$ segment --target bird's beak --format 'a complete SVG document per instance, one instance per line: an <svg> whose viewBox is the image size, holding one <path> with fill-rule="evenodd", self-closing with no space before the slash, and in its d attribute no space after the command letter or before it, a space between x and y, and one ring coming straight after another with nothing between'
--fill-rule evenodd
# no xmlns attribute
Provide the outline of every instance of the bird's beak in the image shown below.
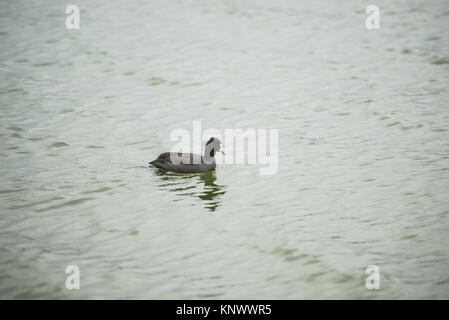
<svg viewBox="0 0 449 320"><path fill-rule="evenodd" d="M219 151L220 152L224 155L225 155L225 152L223 147L221 145Z"/></svg>

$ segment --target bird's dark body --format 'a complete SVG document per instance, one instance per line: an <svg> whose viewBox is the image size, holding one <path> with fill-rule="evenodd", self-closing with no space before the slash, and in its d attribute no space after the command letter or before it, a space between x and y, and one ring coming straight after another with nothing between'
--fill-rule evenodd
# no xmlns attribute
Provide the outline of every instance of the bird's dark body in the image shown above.
<svg viewBox="0 0 449 320"><path fill-rule="evenodd" d="M157 159L148 163L154 166L163 169L183 173L198 173L215 170L216 166L215 161L212 157L212 163L206 163L205 159L201 156L196 154L190 153L174 153L166 152L159 155ZM172 159L177 159L175 163L172 162Z"/></svg>
<svg viewBox="0 0 449 320"><path fill-rule="evenodd" d="M214 156L218 150L224 154L220 140L212 137L206 144L205 149L204 156L191 153L186 153L166 152L159 155L158 158L148 163L158 168L183 173L198 173L216 170L216 165Z"/></svg>

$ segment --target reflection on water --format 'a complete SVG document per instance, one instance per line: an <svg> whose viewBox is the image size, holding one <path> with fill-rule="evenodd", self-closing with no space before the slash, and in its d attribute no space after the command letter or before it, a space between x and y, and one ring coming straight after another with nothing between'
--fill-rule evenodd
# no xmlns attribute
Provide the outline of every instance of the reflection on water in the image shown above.
<svg viewBox="0 0 449 320"><path fill-rule="evenodd" d="M211 171L210 172L206 172L200 175L200 179L204 184L203 193L199 194L199 198L205 201L205 208L209 209L210 211L214 211L220 204L219 200L220 200L221 195L225 194L225 185L219 185L215 183L216 179L215 172Z"/></svg>
<svg viewBox="0 0 449 320"><path fill-rule="evenodd" d="M225 186L214 183L217 180L215 171L210 171L198 174L183 174L160 169L156 169L155 172L160 177L161 183L159 186L161 190L168 190L174 192L179 196L186 196L197 197L204 201L204 207L211 211L215 211L220 205L220 199L223 194L225 194Z"/></svg>

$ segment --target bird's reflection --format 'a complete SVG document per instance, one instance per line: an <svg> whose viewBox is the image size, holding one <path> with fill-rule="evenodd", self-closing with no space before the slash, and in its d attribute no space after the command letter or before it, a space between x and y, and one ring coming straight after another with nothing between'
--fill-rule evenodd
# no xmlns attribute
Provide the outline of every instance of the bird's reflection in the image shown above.
<svg viewBox="0 0 449 320"><path fill-rule="evenodd" d="M200 174L200 179L204 184L203 191L199 196L200 199L204 200L205 204L205 208L209 209L210 211L214 211L220 204L220 197L226 192L223 185L219 185L215 183L216 179L215 171L211 171Z"/></svg>
<svg viewBox="0 0 449 320"><path fill-rule="evenodd" d="M188 196L197 197L203 201L205 208L213 212L220 206L220 199L222 195L226 193L224 185L215 184L216 178L215 170L196 174L181 174L179 173L166 171L158 168L155 172L159 176L161 181L160 188L164 190L170 190L180 196Z"/></svg>

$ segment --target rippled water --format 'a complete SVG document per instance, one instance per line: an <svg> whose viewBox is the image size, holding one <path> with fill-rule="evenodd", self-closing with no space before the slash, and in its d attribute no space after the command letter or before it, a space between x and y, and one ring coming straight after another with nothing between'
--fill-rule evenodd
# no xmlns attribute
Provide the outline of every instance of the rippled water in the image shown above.
<svg viewBox="0 0 449 320"><path fill-rule="evenodd" d="M76 1L81 10L81 30L66 30L65 1L0 1L0 298L314 298L449 298L448 216L449 162L449 91L449 8L446 1L375 1L380 8L380 30L368 31L365 27L365 4L355 1ZM257 165L219 165L215 173L184 175L159 172L146 163L173 146L169 135L176 127L191 130L193 120L201 120L203 128L279 128L279 171L273 176L260 176ZM81 290L65 289L65 266L73 264L80 266ZM381 275L380 291L365 289L366 266L378 265Z"/></svg>

